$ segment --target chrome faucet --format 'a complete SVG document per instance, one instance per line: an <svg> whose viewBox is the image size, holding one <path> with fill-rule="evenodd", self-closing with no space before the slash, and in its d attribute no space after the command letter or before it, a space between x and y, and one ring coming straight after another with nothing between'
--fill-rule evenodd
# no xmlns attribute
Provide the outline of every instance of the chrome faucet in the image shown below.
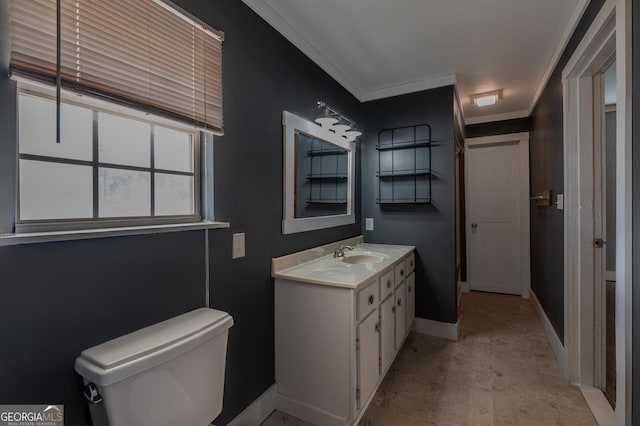
<svg viewBox="0 0 640 426"><path fill-rule="evenodd" d="M344 251L345 249L352 250L353 250L353 247L346 245L344 245L337 249L334 251L334 258L341 258L345 256Z"/></svg>

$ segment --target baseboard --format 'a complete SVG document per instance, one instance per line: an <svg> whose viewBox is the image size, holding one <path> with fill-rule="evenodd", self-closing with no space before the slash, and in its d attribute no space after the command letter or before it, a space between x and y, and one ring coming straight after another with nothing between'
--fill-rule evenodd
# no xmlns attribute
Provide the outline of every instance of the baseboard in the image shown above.
<svg viewBox="0 0 640 426"><path fill-rule="evenodd" d="M324 411L312 406L279 393L276 393L276 405L278 410L315 425L336 426L344 426L348 419L338 417L331 413ZM255 423L254 426L258 424L260 423Z"/></svg>
<svg viewBox="0 0 640 426"><path fill-rule="evenodd" d="M420 318L416 318L414 323L413 330L418 333L447 339L457 341L459 336L458 323L448 323L436 321Z"/></svg>
<svg viewBox="0 0 640 426"><path fill-rule="evenodd" d="M565 377L568 377L567 364L567 356L566 351L554 328L540 304L538 299L532 288L530 291L530 299L534 309L542 324L545 333L555 355L560 365L562 371Z"/></svg>
<svg viewBox="0 0 640 426"><path fill-rule="evenodd" d="M580 389L587 403L599 426L614 426L615 422L615 412L605 397L600 389L584 386L579 386Z"/></svg>
<svg viewBox="0 0 640 426"><path fill-rule="evenodd" d="M228 426L255 426L261 424L277 407L276 403L277 393L277 386L275 383L228 424Z"/></svg>

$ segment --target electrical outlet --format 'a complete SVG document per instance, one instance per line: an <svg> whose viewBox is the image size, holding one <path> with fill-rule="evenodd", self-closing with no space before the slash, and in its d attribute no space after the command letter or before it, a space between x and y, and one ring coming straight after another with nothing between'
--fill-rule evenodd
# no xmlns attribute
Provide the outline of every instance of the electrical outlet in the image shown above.
<svg viewBox="0 0 640 426"><path fill-rule="evenodd" d="M240 258L245 256L245 233L233 233L232 256L233 259Z"/></svg>
<svg viewBox="0 0 640 426"><path fill-rule="evenodd" d="M372 218L366 218L365 221L365 230L368 231L373 231L374 229L374 219Z"/></svg>

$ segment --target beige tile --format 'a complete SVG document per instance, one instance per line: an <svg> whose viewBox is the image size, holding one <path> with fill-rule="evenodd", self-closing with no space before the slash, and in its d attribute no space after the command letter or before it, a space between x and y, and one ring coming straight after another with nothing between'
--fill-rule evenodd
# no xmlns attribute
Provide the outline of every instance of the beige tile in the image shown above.
<svg viewBox="0 0 640 426"><path fill-rule="evenodd" d="M412 333L406 341L360 422L360 426L493 425L565 425L588 426L597 424L578 388L566 382L538 319L529 301L515 296L471 292L463 295L460 308L460 338L458 342ZM307 426L308 424L282 413L276 412L262 425L271 426Z"/></svg>

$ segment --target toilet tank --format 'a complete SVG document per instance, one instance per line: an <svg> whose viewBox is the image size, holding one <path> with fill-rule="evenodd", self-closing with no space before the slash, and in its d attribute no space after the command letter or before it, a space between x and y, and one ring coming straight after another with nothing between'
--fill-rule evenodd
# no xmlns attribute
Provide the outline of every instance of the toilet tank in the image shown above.
<svg viewBox="0 0 640 426"><path fill-rule="evenodd" d="M119 426L208 425L222 410L225 366L228 331L233 324L232 316L224 312L206 308L202 308L153 325L82 351L75 363L75 371L82 376L86 385L85 394L92 393L96 403L89 405L94 426L108 425Z"/></svg>

